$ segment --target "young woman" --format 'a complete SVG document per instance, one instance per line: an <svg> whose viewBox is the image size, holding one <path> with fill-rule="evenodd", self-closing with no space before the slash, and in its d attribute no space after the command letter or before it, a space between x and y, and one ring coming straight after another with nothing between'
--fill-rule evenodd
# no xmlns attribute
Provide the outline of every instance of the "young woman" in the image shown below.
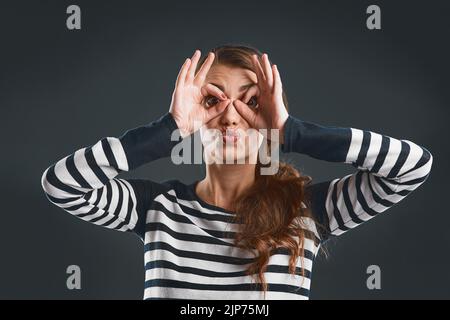
<svg viewBox="0 0 450 320"><path fill-rule="evenodd" d="M106 137L61 159L44 171L42 178L42 186L49 201L81 219L112 229L137 233L144 243L146 272L144 299L169 298L212 299L308 299L313 261L322 245L330 237L340 235L386 210L403 199L426 180L431 170L432 156L428 150L408 140L401 140L370 131L353 128L322 126L296 118L289 114L278 67L270 62L267 55L252 47L240 45L226 45L215 48L201 59L199 49L184 62L178 75L169 111L153 122L128 130L119 137ZM158 182L147 179L119 179L117 175L157 159L170 156L172 148L180 142L170 138L176 129L185 140L200 128L207 174L204 179L187 184L175 179ZM311 183L312 179L285 163L280 163L275 174L261 174L261 169L268 165L261 162L257 153L265 138L272 147L273 136L258 131L258 143L250 143L251 129L279 129L277 139L282 153L297 152L325 161L350 164L357 169L353 174L319 183ZM231 155L232 163L220 161Z"/></svg>

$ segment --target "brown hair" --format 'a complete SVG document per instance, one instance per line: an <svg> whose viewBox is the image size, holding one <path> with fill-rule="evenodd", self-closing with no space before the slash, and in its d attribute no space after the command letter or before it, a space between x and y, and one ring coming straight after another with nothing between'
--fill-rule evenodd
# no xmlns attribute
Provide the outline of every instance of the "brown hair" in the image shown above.
<svg viewBox="0 0 450 320"><path fill-rule="evenodd" d="M287 248L290 254L289 267L289 273L296 274L297 259L301 257L301 276L305 276L304 261L304 245L306 237L316 242L319 241L312 231L305 225L303 218L310 218L319 226L309 209L310 205L305 193L305 186L313 180L310 176L303 176L291 164L279 161L277 174L271 175L260 175L260 169L271 164L264 165L260 162L259 157L255 168L255 183L235 200L234 221L240 223L240 230L236 232L235 243L238 247L255 251L259 254L247 270L247 275L256 275L262 286L265 295L268 288L264 275L272 251L278 247ZM211 49L216 54L213 64L221 64L233 67L244 68L255 72L250 56L255 53L261 60L262 52L251 46L245 45L227 44ZM197 66L197 72L208 55L203 55ZM287 109L288 103L284 87L282 93L284 103ZM270 139L267 146L270 153Z"/></svg>

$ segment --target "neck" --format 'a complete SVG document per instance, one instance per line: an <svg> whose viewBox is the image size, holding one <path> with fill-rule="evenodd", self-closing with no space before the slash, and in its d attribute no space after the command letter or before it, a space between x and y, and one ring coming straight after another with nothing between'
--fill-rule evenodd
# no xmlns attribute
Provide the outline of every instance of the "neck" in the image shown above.
<svg viewBox="0 0 450 320"><path fill-rule="evenodd" d="M233 205L238 196L253 184L255 180L255 164L211 164L206 166L206 177L197 184L197 194L207 203L233 211L234 209Z"/></svg>

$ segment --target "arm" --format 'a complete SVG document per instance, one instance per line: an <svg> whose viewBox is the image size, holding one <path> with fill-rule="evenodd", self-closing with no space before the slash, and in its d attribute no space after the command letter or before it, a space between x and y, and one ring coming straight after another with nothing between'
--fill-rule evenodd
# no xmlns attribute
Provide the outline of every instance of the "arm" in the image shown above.
<svg viewBox="0 0 450 320"><path fill-rule="evenodd" d="M173 130L179 129L180 136L184 138L194 133L201 126L225 110L229 101L219 89L211 85L204 85L206 75L214 60L214 53L209 53L199 72L194 74L200 57L200 51L196 50L192 58L187 58L180 69L175 86L169 111L158 119L148 124L126 131L120 138L111 137L103 138L92 146L82 148L46 169L42 175L41 184L49 201L81 219L106 227L122 231L136 231L142 238L146 221L145 213L156 195L168 187L149 180L137 179L123 179L115 178L120 172L132 170L148 162L170 155L172 149L178 142L170 139ZM220 97L221 103L207 109L203 105L204 98L211 94Z"/></svg>
<svg viewBox="0 0 450 320"><path fill-rule="evenodd" d="M169 156L172 148L177 142L170 139L172 132L178 128L175 121L170 113L166 113L158 119L148 124L131 129L118 138L114 137L104 137L92 146L82 148L56 162L45 170L41 179L41 185L49 201L73 215L86 221L112 229L123 231L136 231L138 225L143 226L145 222L145 213L152 196L163 186L150 180L136 179L123 179L115 178L120 172L132 170L148 162L164 157Z"/></svg>
<svg viewBox="0 0 450 320"><path fill-rule="evenodd" d="M322 126L298 119L288 114L282 93L283 89L280 73L276 65L270 63L268 56L265 52L261 57L253 55L252 60L258 80L256 88L248 90L243 101L236 99L234 103L236 109L252 128L261 129L279 129L284 139L280 139L282 152L299 152L324 161L349 163L358 169L355 173L323 183L307 186L305 192L311 201L312 211L323 228L320 227L323 240L331 235L339 235L372 218L402 200L425 181L430 173L433 158L428 150L410 141L398 139L361 129ZM251 108L246 104L249 98L255 94L258 98L258 108Z"/></svg>
<svg viewBox="0 0 450 320"><path fill-rule="evenodd" d="M397 139L370 131L353 128L323 126L301 120L290 115L284 126L284 143L281 147L281 152L296 152L305 154L320 160L350 164L357 168L356 172L343 177L320 183L307 186L306 191L311 200L312 210L318 220L327 229L322 235L325 239L331 235L340 235L368 220L399 202L424 182L430 174L433 158L428 150L408 140Z"/></svg>

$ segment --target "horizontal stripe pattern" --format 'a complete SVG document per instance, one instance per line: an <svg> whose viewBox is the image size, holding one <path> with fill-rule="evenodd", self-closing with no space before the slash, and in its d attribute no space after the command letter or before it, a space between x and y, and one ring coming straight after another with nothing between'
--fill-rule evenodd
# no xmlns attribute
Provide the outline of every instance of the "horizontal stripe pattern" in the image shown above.
<svg viewBox="0 0 450 320"><path fill-rule="evenodd" d="M146 280L145 299L162 298L170 292L170 297L182 297L181 292L188 287L191 291L190 297L196 299L229 297L228 291L236 292L239 297L262 299L261 288L256 283L255 275L247 275L246 270L254 260L256 251L249 251L238 248L233 245L234 234L239 226L232 222L229 212L206 208L196 200L192 189L179 182L178 187L170 189L155 197L147 216L145 239L145 260ZM272 251L264 275L269 288L266 298L307 299L311 282L312 267L318 248L314 239L305 239L305 257L297 260L295 275L289 273L288 265L290 256L287 249L281 248ZM311 221L306 221L305 225L311 225ZM210 291L210 295L203 294Z"/></svg>
<svg viewBox="0 0 450 320"><path fill-rule="evenodd" d="M50 202L62 208L73 215L86 221L105 227L122 231L129 231L134 229L138 219L136 191L131 182L126 179L114 178L122 171L128 171L127 161L123 147L119 140L113 137L105 137L91 147L80 148L71 155L60 160L45 170L41 180L41 184Z"/></svg>
<svg viewBox="0 0 450 320"><path fill-rule="evenodd" d="M353 228L369 220L402 200L425 181L430 173L433 159L431 153L424 148L408 140L402 140L366 130L351 128L351 140L345 162L353 165L358 169L355 173L331 180L326 195L325 212L316 212L316 214L326 215L329 222L329 235L340 235Z"/></svg>
<svg viewBox="0 0 450 320"><path fill-rule="evenodd" d="M145 280L144 299L284 299L308 299L311 285L313 264L321 244L331 235L337 236L369 220L405 198L428 178L433 158L428 150L410 141L397 139L366 130L321 126L289 116L285 128L285 141L282 152L299 152L321 160L351 164L357 168L356 173L310 186L313 212L324 227L318 228L311 218L302 218L315 239L304 239L305 256L296 261L295 275L289 273L289 251L283 247L272 251L264 274L268 287L267 295L263 297L260 285L255 282L255 277L246 273L248 266L254 261L256 252L241 249L234 245L234 237L238 227L229 211L203 203L196 195L192 184L188 186L177 179L159 183L150 180L122 179L116 176L122 172L132 170L143 164L169 155L174 142L169 138L176 126L172 114L168 113L152 123L126 131L120 138L106 137L89 147L81 148L47 168L42 175L41 184L49 201L78 218L111 229L136 232L144 243Z"/></svg>

